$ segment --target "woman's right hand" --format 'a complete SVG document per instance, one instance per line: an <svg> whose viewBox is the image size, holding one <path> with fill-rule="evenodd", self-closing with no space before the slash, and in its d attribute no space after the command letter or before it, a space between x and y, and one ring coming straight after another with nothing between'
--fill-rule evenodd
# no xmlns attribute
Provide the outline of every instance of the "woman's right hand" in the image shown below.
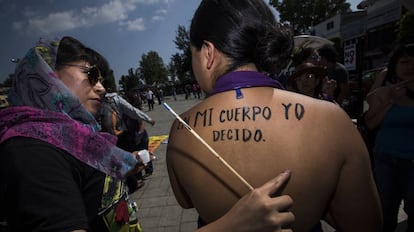
<svg viewBox="0 0 414 232"><path fill-rule="evenodd" d="M411 83L411 80L405 80L407 81L402 81L396 84L379 87L367 94L366 100L369 106L364 118L366 124L368 128L373 129L378 127L382 121L385 115L395 102L399 102L397 101L406 94L406 88L407 84Z"/></svg>
<svg viewBox="0 0 414 232"><path fill-rule="evenodd" d="M337 83L336 80L329 80L326 76L325 78L321 80L323 81L322 88L322 92L326 94L329 97L333 99L334 93L337 87Z"/></svg>
<svg viewBox="0 0 414 232"><path fill-rule="evenodd" d="M137 161L137 162L134 168L127 172L125 176L127 176L135 174L141 171L145 168L145 166L143 162L143 161L139 155L139 151L135 151L131 153L135 158Z"/></svg>
<svg viewBox="0 0 414 232"><path fill-rule="evenodd" d="M216 221L196 231L202 232L212 231L216 232L225 231L247 231L274 232L291 232L290 226L294 221L294 217L293 213L288 211L292 205L293 201L290 197L286 195L274 197L287 182L290 177L290 171L285 171L275 178L269 181L260 187L253 190L242 198L222 217Z"/></svg>
<svg viewBox="0 0 414 232"><path fill-rule="evenodd" d="M406 85L412 81L409 80L405 80L407 81L402 81L396 84L385 86L379 87L367 95L367 100L369 103L372 102L377 102L385 104L394 102L399 98L405 95L406 93Z"/></svg>

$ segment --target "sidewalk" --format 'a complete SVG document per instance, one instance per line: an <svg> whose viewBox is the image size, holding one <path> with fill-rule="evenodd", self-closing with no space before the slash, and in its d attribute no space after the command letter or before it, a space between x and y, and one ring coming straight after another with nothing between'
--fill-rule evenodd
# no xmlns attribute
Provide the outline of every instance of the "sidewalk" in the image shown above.
<svg viewBox="0 0 414 232"><path fill-rule="evenodd" d="M165 157L167 144L161 143L154 153L157 158L153 163L154 167L154 171L152 175L147 178L143 187L130 196L137 204L139 208L138 216L144 231L145 232L194 232L197 227L197 217L198 215L194 209L185 210L180 207L176 201L170 185L166 165ZM155 126L146 125L149 136L167 135L174 120L173 115L166 110L156 100L153 111L148 111L148 105L143 106L144 112L153 118L156 122ZM170 97L166 97L166 102L173 110L179 114L197 104L201 100L192 98L185 100L184 95L178 95L176 102Z"/></svg>
<svg viewBox="0 0 414 232"><path fill-rule="evenodd" d="M154 167L154 173L145 181L145 185L130 196L137 204L139 208L138 215L144 232L194 232L197 227L197 212L193 209L182 209L176 201L170 185L166 165L166 161L165 157L167 144L161 143L154 153L157 158L153 163ZM174 120L173 115L156 102L153 111L148 111L147 105L143 106L144 111L157 122L153 127L147 124L147 130L150 136L167 135ZM176 102L170 97L166 97L166 102L175 112L179 114L187 110L198 103L201 100L192 98L185 100L184 95L178 95ZM396 232L405 232L406 222L400 223L408 218L401 208L399 218L399 225ZM323 223L323 230L326 232L333 232L334 230Z"/></svg>

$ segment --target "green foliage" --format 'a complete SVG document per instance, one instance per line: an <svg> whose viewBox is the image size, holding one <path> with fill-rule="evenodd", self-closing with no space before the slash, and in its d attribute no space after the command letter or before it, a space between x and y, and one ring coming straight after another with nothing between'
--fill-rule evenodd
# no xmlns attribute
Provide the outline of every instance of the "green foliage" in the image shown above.
<svg viewBox="0 0 414 232"><path fill-rule="evenodd" d="M116 85L115 79L114 77L114 73L112 69L111 69L108 74L108 75L103 78L105 78L105 82L104 80L103 85L108 92L116 91L117 90Z"/></svg>
<svg viewBox="0 0 414 232"><path fill-rule="evenodd" d="M185 51L190 49L190 40L189 33L184 26L180 25L179 24L176 37L174 43L176 44L176 48L184 53L185 53Z"/></svg>
<svg viewBox="0 0 414 232"><path fill-rule="evenodd" d="M183 81L187 76L187 71L189 71L185 69L185 61L183 56L178 53L175 53L171 58L170 63L168 66L168 70L170 74L172 77L176 77L181 81Z"/></svg>
<svg viewBox="0 0 414 232"><path fill-rule="evenodd" d="M350 4L343 0L280 0L269 0L269 4L275 7L275 8L279 13L281 23L282 22L289 22L291 26L294 31L295 35L306 33L311 27L316 25L323 21L340 13L344 13L350 10Z"/></svg>
<svg viewBox="0 0 414 232"><path fill-rule="evenodd" d="M133 89L140 86L141 84L139 77L139 74L131 68L128 71L128 75L122 75L119 81L119 85L123 92L128 92Z"/></svg>
<svg viewBox="0 0 414 232"><path fill-rule="evenodd" d="M176 37L174 41L179 52L172 55L170 61L168 70L171 76L176 76L181 82L193 76L191 61L191 53L189 33L184 26L179 25L178 28Z"/></svg>
<svg viewBox="0 0 414 232"><path fill-rule="evenodd" d="M409 38L411 38L412 39L414 35L414 29L413 24L414 26L414 15L408 11L400 18L400 19L398 23L398 29L397 40L399 41L403 41Z"/></svg>
<svg viewBox="0 0 414 232"><path fill-rule="evenodd" d="M154 83L164 83L168 80L167 75L167 70L162 59L158 54L158 53L154 51L151 51L146 54L142 55L141 60L139 63L138 74L142 79L144 79L146 84L151 85Z"/></svg>
<svg viewBox="0 0 414 232"><path fill-rule="evenodd" d="M6 79L5 80L1 85L0 83L0 87L11 87L12 85L12 80L14 76L14 74L9 74L9 77Z"/></svg>

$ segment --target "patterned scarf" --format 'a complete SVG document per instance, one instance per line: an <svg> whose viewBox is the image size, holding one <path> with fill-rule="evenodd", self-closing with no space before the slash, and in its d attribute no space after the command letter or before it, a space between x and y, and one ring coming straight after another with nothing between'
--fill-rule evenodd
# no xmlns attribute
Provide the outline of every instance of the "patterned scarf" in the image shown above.
<svg viewBox="0 0 414 232"><path fill-rule="evenodd" d="M16 70L12 88L9 94L10 107L0 111L0 143L14 137L25 137L37 139L51 144L67 152L82 162L106 174L118 179L123 178L128 171L134 167L137 162L132 154L116 147L116 137L106 133L98 132L100 128L93 115L84 108L77 98L58 78L54 70L59 40L47 40L41 39L35 47L29 50L25 57L21 60Z"/></svg>

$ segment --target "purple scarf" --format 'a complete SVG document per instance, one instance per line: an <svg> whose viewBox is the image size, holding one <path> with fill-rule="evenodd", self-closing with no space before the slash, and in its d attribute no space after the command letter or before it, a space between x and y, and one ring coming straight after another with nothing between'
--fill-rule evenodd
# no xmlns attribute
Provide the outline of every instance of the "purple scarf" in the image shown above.
<svg viewBox="0 0 414 232"><path fill-rule="evenodd" d="M4 109L0 111L0 144L13 137L24 137L37 139L51 144L65 151L82 162L118 179L123 178L128 171L134 167L137 162L133 155L116 147L116 137L106 133L97 132L100 128L94 117L82 106L78 99L57 77L53 69L54 68L59 40L50 41L41 40L36 47L30 50L18 65L9 97L11 107Z"/></svg>
<svg viewBox="0 0 414 232"><path fill-rule="evenodd" d="M284 89L282 85L278 81L274 80L267 76L259 72L253 71L235 71L226 74L220 77L215 84L213 90L210 95L212 95L230 90L240 91L241 88L245 88L265 86L281 89Z"/></svg>

